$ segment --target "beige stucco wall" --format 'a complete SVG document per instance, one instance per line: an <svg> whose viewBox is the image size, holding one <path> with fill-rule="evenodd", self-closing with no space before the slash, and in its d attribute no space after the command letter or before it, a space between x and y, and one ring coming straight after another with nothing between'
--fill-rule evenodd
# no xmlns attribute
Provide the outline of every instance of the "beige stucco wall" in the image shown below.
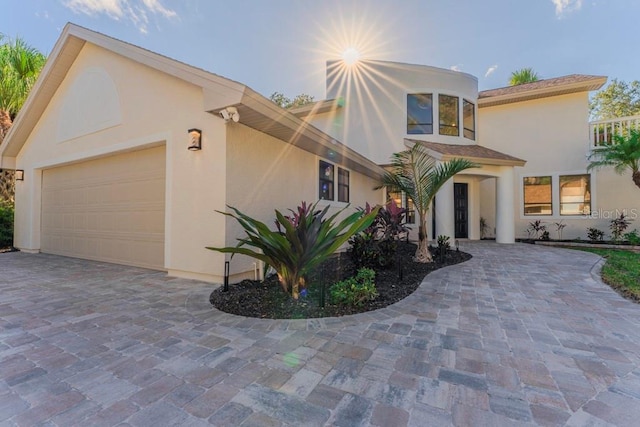
<svg viewBox="0 0 640 427"><path fill-rule="evenodd" d="M289 214L288 209L295 209L302 200L312 204L318 200L318 169L319 157L258 131L240 124L229 123L227 130L228 135L227 152L227 172L226 191L228 204L253 217L262 221L274 230L275 210L279 209L285 215ZM376 185L375 180L350 170L350 212L357 207L363 206L368 202L375 205L383 202L383 190L372 190ZM253 277L254 260L245 256L235 256L231 262L230 268L236 279L244 272L248 272L249 277ZM236 246L238 237L246 235L234 219L228 219L227 224L227 245ZM346 206L346 203L332 202L320 202L318 206L323 207L330 203L332 213ZM331 159L322 159L331 163Z"/></svg>
<svg viewBox="0 0 640 427"><path fill-rule="evenodd" d="M468 74L428 66L377 61L362 61L351 68L344 68L341 61L327 63L327 99L343 98L344 106L333 112L318 115L307 118L311 123L378 164L388 164L392 153L406 149L403 141L405 137L452 144L472 144L476 141L461 137L438 135L438 94L451 95L466 99L476 104L477 94L477 78ZM406 134L407 124L407 93L434 93L434 135L410 135ZM462 122L462 101L459 101L460 118Z"/></svg>
<svg viewBox="0 0 640 427"><path fill-rule="evenodd" d="M561 220L568 225L563 231L563 238L586 238L586 228L595 226L608 233L608 219L599 218L597 212L626 208L630 213L633 209L640 214L640 190L634 188L629 175L622 177L616 176L610 169L592 173L592 216L559 216L559 204L558 175L585 174L588 163L587 156L589 152L588 94L583 92L491 107L484 107L479 109L480 144L526 160L527 164L521 168L516 168L514 194L516 229L516 237L527 237L526 229L529 223L538 219L547 225L551 238L557 238L556 227L552 224ZM553 176L553 203L554 215L542 216L524 216L523 211L523 176ZM492 233L495 226L495 182L491 178L480 184L481 194L480 215L488 220Z"/></svg>
<svg viewBox="0 0 640 427"><path fill-rule="evenodd" d="M201 89L159 71L154 70L87 43L73 65L17 158L17 167L25 170L25 179L16 188L16 222L15 245L22 249L36 251L40 249L40 185L42 170L88 159L165 144L167 157L166 169L165 268L172 274L221 281L224 256L204 249L206 245L224 245L225 220L211 213L217 209L223 209L225 202L225 141L226 128L221 120L203 111ZM198 152L187 151L187 129L196 127L203 130L203 149ZM113 84L94 85L96 79Z"/></svg>

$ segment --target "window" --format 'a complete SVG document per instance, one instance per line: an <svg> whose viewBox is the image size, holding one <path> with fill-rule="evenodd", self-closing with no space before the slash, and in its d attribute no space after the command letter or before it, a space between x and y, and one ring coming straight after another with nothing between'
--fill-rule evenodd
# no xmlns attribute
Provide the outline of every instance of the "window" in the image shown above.
<svg viewBox="0 0 640 427"><path fill-rule="evenodd" d="M321 160L319 163L319 199L324 200L334 200L334 165L328 163Z"/></svg>
<svg viewBox="0 0 640 427"><path fill-rule="evenodd" d="M540 177L527 177L523 178L524 192L524 215L552 215L552 176L542 176Z"/></svg>
<svg viewBox="0 0 640 427"><path fill-rule="evenodd" d="M412 199L407 197L405 192L388 192L388 198L395 201L396 205L406 209L406 224L415 224L415 207Z"/></svg>
<svg viewBox="0 0 640 427"><path fill-rule="evenodd" d="M319 163L319 199L332 201L336 200L335 188L335 169L337 169L337 200L340 202L349 202L349 178L350 174L347 170L337 167L330 163L320 160Z"/></svg>
<svg viewBox="0 0 640 427"><path fill-rule="evenodd" d="M338 167L338 202L349 202L349 171L343 169Z"/></svg>
<svg viewBox="0 0 640 427"><path fill-rule="evenodd" d="M432 94L407 94L407 134L433 134L433 111L432 104L433 98Z"/></svg>
<svg viewBox="0 0 640 427"><path fill-rule="evenodd" d="M466 100L463 100L463 133L464 137L475 141L475 108L474 104Z"/></svg>
<svg viewBox="0 0 640 427"><path fill-rule="evenodd" d="M560 215L589 215L591 212L591 201L590 178L590 174L583 174L579 175L568 175L559 177L560 199Z"/></svg>
<svg viewBox="0 0 640 427"><path fill-rule="evenodd" d="M459 136L459 113L458 109L459 105L459 100L457 97L441 94L439 97L439 131L440 135Z"/></svg>

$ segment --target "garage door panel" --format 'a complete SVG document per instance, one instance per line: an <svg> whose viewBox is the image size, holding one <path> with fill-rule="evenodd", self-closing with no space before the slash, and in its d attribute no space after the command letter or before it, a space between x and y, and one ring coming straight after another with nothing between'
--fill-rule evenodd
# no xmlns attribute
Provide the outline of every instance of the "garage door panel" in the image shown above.
<svg viewBox="0 0 640 427"><path fill-rule="evenodd" d="M42 252L152 268L163 269L164 261L165 161L165 147L158 147L43 171L42 210Z"/></svg>

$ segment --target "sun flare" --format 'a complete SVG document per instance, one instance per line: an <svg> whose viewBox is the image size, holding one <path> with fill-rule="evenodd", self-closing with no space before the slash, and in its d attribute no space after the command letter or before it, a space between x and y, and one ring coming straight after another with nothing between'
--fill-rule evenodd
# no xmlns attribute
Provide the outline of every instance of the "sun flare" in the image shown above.
<svg viewBox="0 0 640 427"><path fill-rule="evenodd" d="M348 47L348 48L344 50L342 54L342 58L346 65L350 66L356 64L360 58L361 55L359 50L357 48L353 47Z"/></svg>

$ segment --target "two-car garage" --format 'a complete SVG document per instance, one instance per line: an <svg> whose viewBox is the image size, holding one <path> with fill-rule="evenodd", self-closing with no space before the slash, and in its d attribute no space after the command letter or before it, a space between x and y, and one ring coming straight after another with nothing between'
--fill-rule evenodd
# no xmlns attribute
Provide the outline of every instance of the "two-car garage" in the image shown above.
<svg viewBox="0 0 640 427"><path fill-rule="evenodd" d="M165 189L166 165L165 146L147 149L120 154L44 170L42 176L41 252L164 270Z"/></svg>

